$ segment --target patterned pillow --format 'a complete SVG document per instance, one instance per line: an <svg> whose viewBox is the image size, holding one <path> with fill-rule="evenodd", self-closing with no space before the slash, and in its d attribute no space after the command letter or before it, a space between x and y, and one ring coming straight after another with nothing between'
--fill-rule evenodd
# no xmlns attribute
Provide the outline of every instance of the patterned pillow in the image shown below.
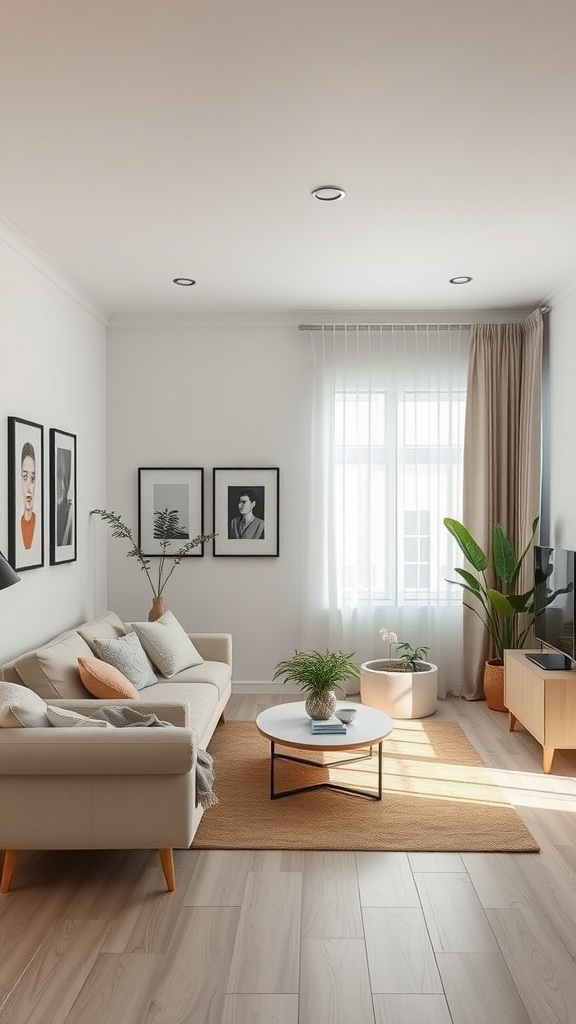
<svg viewBox="0 0 576 1024"><path fill-rule="evenodd" d="M114 667L128 679L138 691L157 682L156 676L136 633L130 632L125 636L115 639L94 639L94 643L99 656L103 660Z"/></svg>
<svg viewBox="0 0 576 1024"><path fill-rule="evenodd" d="M47 718L51 725L57 727L69 727L115 728L110 723L103 721L92 719L75 711L60 707L48 705L46 709Z"/></svg>
<svg viewBox="0 0 576 1024"><path fill-rule="evenodd" d="M156 622L135 622L131 623L144 649L153 663L158 669L164 678L168 678L185 669L203 663L203 659L185 631L173 614L168 610Z"/></svg>
<svg viewBox="0 0 576 1024"><path fill-rule="evenodd" d="M112 665L100 659L95 658L78 658L78 664L80 676L85 687L94 697L102 699L139 699L139 693L127 677Z"/></svg>
<svg viewBox="0 0 576 1024"><path fill-rule="evenodd" d="M47 727L49 723L46 712L46 703L40 696L30 689L22 685L1 681L0 686L0 727L12 728L17 727Z"/></svg>

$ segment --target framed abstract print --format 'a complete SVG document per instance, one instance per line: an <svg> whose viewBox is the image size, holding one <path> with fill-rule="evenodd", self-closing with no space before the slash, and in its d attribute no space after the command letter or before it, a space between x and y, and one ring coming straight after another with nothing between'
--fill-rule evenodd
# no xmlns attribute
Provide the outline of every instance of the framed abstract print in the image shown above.
<svg viewBox="0 0 576 1024"><path fill-rule="evenodd" d="M77 557L77 488L76 465L76 435L53 428L50 428L50 565L74 561Z"/></svg>

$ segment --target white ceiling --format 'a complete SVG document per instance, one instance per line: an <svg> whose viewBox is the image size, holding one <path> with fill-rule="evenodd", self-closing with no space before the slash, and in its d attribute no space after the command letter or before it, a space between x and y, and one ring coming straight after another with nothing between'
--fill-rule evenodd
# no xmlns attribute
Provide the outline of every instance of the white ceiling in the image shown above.
<svg viewBox="0 0 576 1024"><path fill-rule="evenodd" d="M110 312L227 312L316 310L467 309L526 307L551 297L576 272L576 0L335 0L0 0L0 213ZM348 196L338 203L321 204L310 196L312 188L328 184L344 186ZM196 278L197 286L183 290L170 283L176 275ZM450 286L448 278L464 273L474 277L468 286Z"/></svg>

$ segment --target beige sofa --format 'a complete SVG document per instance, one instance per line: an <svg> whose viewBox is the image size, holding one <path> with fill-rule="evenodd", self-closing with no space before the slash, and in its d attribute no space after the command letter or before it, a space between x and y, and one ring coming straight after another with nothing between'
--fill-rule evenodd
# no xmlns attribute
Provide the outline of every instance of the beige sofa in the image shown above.
<svg viewBox="0 0 576 1024"><path fill-rule="evenodd" d="M6 851L0 891L7 891L19 850L27 849L95 849L158 848L168 889L174 888L173 848L189 848L204 810L196 798L196 750L205 749L224 711L231 692L232 641L230 634L189 634L204 662L141 690L139 700L118 702L146 712L152 711L178 729L0 728L0 847ZM112 611L0 666L0 678L32 688L49 704L74 709L84 714L111 701L93 699L81 684L76 658L94 656L93 639L122 636L126 627Z"/></svg>

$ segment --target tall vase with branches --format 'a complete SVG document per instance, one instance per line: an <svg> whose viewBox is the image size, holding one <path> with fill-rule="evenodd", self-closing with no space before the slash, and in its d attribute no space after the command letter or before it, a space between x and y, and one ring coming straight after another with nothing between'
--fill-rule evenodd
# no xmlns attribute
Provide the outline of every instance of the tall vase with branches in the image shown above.
<svg viewBox="0 0 576 1024"><path fill-rule="evenodd" d="M135 558L140 568L145 574L153 593L153 605L148 617L151 622L160 617L164 611L163 592L176 567L191 550L200 545L213 539L217 534L199 535L181 545L173 552L172 547L174 540L182 538L182 529L177 510L166 509L154 513L154 537L159 540L160 552L157 565L153 570L150 556L145 555L130 529L124 522L119 514L114 511L99 509L92 510L92 515L97 515L111 527L113 537L129 541L130 546L126 553L127 557Z"/></svg>

